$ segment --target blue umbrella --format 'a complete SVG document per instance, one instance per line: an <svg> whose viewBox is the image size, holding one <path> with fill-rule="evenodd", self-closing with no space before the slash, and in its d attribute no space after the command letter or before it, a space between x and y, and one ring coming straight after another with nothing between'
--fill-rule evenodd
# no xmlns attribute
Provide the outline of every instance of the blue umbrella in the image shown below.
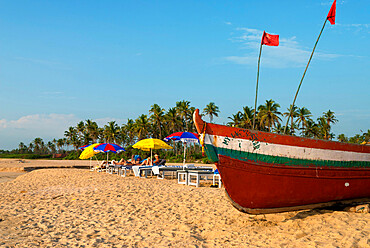
<svg viewBox="0 0 370 248"><path fill-rule="evenodd" d="M184 148L184 158L183 163L185 166L186 148L186 143L190 142L191 143L199 143L199 135L195 133L189 132L176 132L164 138L165 141L167 142L171 140L176 141L180 141L184 143L185 143Z"/></svg>
<svg viewBox="0 0 370 248"><path fill-rule="evenodd" d="M116 144L110 143L102 143L92 149L96 150L94 151L106 152L107 154L107 164L108 162L108 152L112 152L115 153L123 151L125 151L125 149L120 146Z"/></svg>
<svg viewBox="0 0 370 248"><path fill-rule="evenodd" d="M163 139L167 142L170 140L179 141L181 141L185 143L190 142L198 142L199 144L199 135L195 133L189 132L176 132L170 135Z"/></svg>

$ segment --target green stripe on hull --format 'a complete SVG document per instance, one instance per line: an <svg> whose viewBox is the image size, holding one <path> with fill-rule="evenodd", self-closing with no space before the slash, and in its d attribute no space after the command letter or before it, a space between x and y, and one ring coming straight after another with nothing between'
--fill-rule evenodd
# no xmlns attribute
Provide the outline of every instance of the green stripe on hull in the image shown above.
<svg viewBox="0 0 370 248"><path fill-rule="evenodd" d="M236 159L244 161L251 161L267 163L272 164L292 166L302 166L306 167L310 166L327 167L338 167L345 168L343 167L370 168L370 162L366 161L339 161L317 160L298 159L283 157L266 155L235 150L217 147L212 146L214 145L205 144L205 150L208 157L214 163L218 161L218 154L230 157Z"/></svg>

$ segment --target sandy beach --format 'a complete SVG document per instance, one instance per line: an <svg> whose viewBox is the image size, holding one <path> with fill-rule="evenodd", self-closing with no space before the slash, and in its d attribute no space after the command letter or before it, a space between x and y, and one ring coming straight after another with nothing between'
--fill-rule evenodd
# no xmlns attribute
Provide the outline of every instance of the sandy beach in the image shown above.
<svg viewBox="0 0 370 248"><path fill-rule="evenodd" d="M0 183L0 246L5 247L160 247L370 247L370 214L328 210L313 210L264 215L250 215L242 213L233 208L226 198L224 189L205 187L198 188L177 184L176 180L160 180L153 178L120 177L116 175L94 172L84 169L65 168L61 169L49 169L35 170L19 176L13 180ZM23 167L27 164L2 160L0 164L2 172L22 173L21 169L13 169ZM88 161L44 161L40 163L46 167L55 165L66 166L79 163L88 165ZM28 164L34 165L38 161L33 161Z"/></svg>

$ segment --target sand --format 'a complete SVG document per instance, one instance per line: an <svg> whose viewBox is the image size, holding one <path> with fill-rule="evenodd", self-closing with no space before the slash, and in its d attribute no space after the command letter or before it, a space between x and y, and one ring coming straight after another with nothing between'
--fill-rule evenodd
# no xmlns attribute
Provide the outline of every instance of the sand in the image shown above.
<svg viewBox="0 0 370 248"><path fill-rule="evenodd" d="M227 200L223 189L204 187L197 188L178 184L176 180L160 180L153 178L122 177L80 169L41 169L24 174L11 181L0 183L0 247L152 247L370 247L370 214L327 210L314 210L263 215L249 215L237 211Z"/></svg>
<svg viewBox="0 0 370 248"><path fill-rule="evenodd" d="M0 183L1 183L14 180L16 178L21 175L25 174L27 172L6 172L0 171Z"/></svg>
<svg viewBox="0 0 370 248"><path fill-rule="evenodd" d="M90 164L90 160L35 160L13 159L0 159L0 172L22 172L31 170L34 168L63 168L84 167L88 167ZM96 165L98 163L94 160L92 160L92 165Z"/></svg>

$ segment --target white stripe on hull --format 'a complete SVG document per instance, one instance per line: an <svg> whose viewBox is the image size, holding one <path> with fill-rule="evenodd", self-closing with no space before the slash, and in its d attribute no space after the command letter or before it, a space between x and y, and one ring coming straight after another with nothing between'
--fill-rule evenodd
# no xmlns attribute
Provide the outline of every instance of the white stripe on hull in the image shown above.
<svg viewBox="0 0 370 248"><path fill-rule="evenodd" d="M222 148L245 152L274 156L292 158L296 159L319 160L342 161L370 161L370 153L362 153L354 152L323 149L302 147L285 145L262 142L258 141L254 141L243 139L234 138L230 137L218 136L206 134L204 142L207 144Z"/></svg>

